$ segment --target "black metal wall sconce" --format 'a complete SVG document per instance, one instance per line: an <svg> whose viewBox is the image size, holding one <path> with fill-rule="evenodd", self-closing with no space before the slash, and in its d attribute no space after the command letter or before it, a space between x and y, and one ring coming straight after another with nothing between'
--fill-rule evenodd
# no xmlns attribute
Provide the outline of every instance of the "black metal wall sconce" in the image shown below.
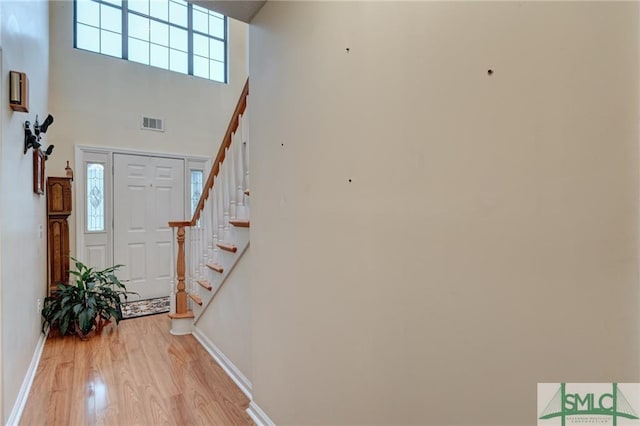
<svg viewBox="0 0 640 426"><path fill-rule="evenodd" d="M26 154L29 148L43 152L45 161L52 153L55 145L49 145L45 151L40 149L41 145L42 134L45 134L54 120L53 116L50 113L41 125L38 121L38 117L36 114L36 120L33 126L33 132L30 127L31 125L30 121L25 121L24 126L24 149L23 153Z"/></svg>

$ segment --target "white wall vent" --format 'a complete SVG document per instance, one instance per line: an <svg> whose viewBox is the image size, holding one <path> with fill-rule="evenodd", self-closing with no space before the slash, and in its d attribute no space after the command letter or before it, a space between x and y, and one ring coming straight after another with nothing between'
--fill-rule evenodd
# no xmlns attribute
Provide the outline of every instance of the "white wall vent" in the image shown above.
<svg viewBox="0 0 640 426"><path fill-rule="evenodd" d="M142 116L142 130L148 130L164 132L164 120L159 118L155 118L144 116Z"/></svg>

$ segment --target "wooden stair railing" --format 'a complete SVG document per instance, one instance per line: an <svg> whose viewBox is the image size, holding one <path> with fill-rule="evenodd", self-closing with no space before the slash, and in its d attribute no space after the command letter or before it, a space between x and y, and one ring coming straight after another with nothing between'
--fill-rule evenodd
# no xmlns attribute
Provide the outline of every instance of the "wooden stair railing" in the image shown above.
<svg viewBox="0 0 640 426"><path fill-rule="evenodd" d="M217 265L220 246L227 250L234 245L222 241L230 235L230 230L236 223L249 226L247 206L243 199L249 195L248 150L246 146L246 122L243 118L246 110L249 91L249 79L247 79L207 178L203 186L200 198L191 219L186 221L170 221L168 225L176 232L177 247L176 270L175 312L168 314L173 319L193 317L193 313L188 308L188 298L202 304L196 288L207 287L202 285L204 272L208 265Z"/></svg>

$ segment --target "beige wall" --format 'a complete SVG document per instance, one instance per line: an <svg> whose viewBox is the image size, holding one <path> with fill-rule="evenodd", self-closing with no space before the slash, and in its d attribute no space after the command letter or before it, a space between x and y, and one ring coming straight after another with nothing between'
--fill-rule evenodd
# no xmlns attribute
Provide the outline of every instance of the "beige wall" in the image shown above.
<svg viewBox="0 0 640 426"><path fill-rule="evenodd" d="M638 355L638 9L637 3L269 2L252 22L250 32L252 199L252 378L255 401L277 424L458 424L527 425L534 424L537 381L639 382Z"/></svg>
<svg viewBox="0 0 640 426"><path fill-rule="evenodd" d="M51 5L51 85L49 109L56 121L48 134L49 141L57 147L48 165L48 175L64 176L64 169L67 159L74 168L74 146L78 144L114 147L164 153L214 156L221 141L247 76L247 24L229 19L229 84L224 84L84 51L73 48L73 1L53 1ZM140 130L142 114L165 119L165 133ZM70 216L72 254L75 252L75 215Z"/></svg>
<svg viewBox="0 0 640 426"><path fill-rule="evenodd" d="M42 299L46 293L46 249L45 234L39 233L39 227L45 227L45 198L33 193L32 150L23 155L23 123L27 120L34 121L36 112L47 110L49 78L48 72L49 42L48 1L2 1L0 26L2 53L2 84L0 108L1 115L0 174L0 243L2 255L0 263L2 342L2 416L4 424L13 408L40 336L40 316L37 310L37 299ZM13 112L8 106L8 83L10 70L25 72L29 79L29 113Z"/></svg>
<svg viewBox="0 0 640 426"><path fill-rule="evenodd" d="M195 327L211 340L220 350L247 379L251 380L251 336L250 283L249 279L251 262L250 247L245 252L227 278L223 286L198 320Z"/></svg>

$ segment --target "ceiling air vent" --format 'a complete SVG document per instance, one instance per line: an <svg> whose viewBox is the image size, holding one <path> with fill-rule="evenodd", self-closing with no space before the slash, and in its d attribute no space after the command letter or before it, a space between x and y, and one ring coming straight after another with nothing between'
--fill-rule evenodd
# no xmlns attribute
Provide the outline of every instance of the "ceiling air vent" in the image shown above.
<svg viewBox="0 0 640 426"><path fill-rule="evenodd" d="M162 132L164 131L164 120L162 119L143 116L142 119L142 129L145 130L159 131Z"/></svg>

